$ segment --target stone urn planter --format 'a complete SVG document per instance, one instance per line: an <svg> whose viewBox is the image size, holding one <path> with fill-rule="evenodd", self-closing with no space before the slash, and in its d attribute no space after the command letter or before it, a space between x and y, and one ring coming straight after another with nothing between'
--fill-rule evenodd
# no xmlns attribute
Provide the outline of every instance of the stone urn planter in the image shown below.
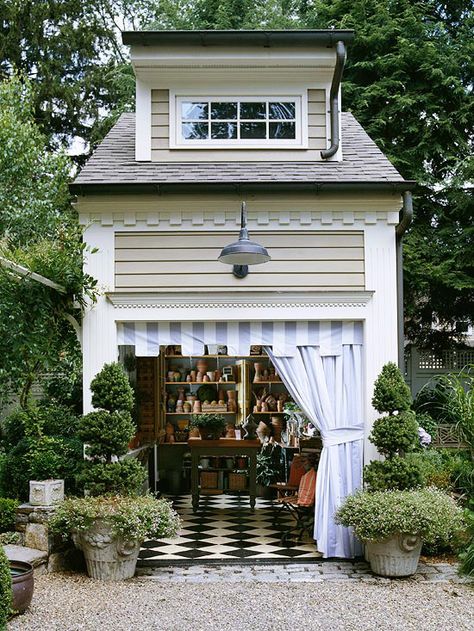
<svg viewBox="0 0 474 631"><path fill-rule="evenodd" d="M366 557L370 564L372 571L378 575L388 577L404 577L413 575L417 568L422 546L422 539L416 536L407 534L397 534L383 541L377 542L366 542Z"/></svg>
<svg viewBox="0 0 474 631"><path fill-rule="evenodd" d="M12 607L15 612L22 613L28 608L31 603L34 589L34 583L33 566L27 562L11 560L9 563L12 580L13 602Z"/></svg>
<svg viewBox="0 0 474 631"><path fill-rule="evenodd" d="M128 579L134 577L141 541L127 541L120 537L113 535L111 524L98 519L89 530L79 533L71 533L74 543L84 554L88 575L92 578L104 581L115 581Z"/></svg>
<svg viewBox="0 0 474 631"><path fill-rule="evenodd" d="M53 532L67 539L71 536L76 546L83 551L89 576L104 581L117 581L133 577L135 570L141 543L148 539L170 538L176 536L181 524L179 517L172 507L171 503L163 499L155 499L152 495L136 496L117 496L90 496L82 498L67 498L58 508L50 523Z"/></svg>

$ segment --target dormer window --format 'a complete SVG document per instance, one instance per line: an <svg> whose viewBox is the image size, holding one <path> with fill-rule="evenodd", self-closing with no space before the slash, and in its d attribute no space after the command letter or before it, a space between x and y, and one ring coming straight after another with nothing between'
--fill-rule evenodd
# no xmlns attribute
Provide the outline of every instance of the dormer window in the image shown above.
<svg viewBox="0 0 474 631"><path fill-rule="evenodd" d="M200 96L196 97L176 96L176 146L207 148L243 147L266 148L273 146L302 146L302 96L282 96L260 97L256 96L234 97L206 97Z"/></svg>

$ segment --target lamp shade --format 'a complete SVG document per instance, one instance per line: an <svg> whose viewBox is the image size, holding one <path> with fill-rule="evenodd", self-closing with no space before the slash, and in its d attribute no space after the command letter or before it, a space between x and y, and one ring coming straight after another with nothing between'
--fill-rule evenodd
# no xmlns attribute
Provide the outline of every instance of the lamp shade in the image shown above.
<svg viewBox="0 0 474 631"><path fill-rule="evenodd" d="M232 243L224 247L217 260L222 263L229 264L234 266L234 274L241 278L247 275L249 265L255 265L264 263L270 260L271 258L266 249L256 242L249 240L249 236L247 228L247 216L246 203L242 201L241 212L241 228L238 241ZM236 274L236 268L240 268L238 272Z"/></svg>
<svg viewBox="0 0 474 631"><path fill-rule="evenodd" d="M264 263L270 260L271 258L266 249L259 244L248 239L243 238L224 247L218 259L220 262L233 265L255 265Z"/></svg>

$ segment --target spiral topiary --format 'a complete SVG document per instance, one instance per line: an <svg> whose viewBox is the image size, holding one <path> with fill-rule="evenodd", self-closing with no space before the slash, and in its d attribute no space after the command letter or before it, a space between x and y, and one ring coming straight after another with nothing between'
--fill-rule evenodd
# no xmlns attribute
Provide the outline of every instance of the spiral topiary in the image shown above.
<svg viewBox="0 0 474 631"><path fill-rule="evenodd" d="M78 478L78 482L84 485L85 490L91 495L108 494L133 494L138 493L146 478L146 470L137 460L121 460L113 462L114 458L126 455L129 444L135 433L135 428L131 415L134 403L133 391L122 367L118 364L106 364L91 382L92 401L97 410L82 417L79 427L79 435L85 444L85 452L88 458Z"/></svg>
<svg viewBox="0 0 474 631"><path fill-rule="evenodd" d="M364 468L364 479L366 487L370 491L393 489L401 490L414 488L423 484L423 477L420 466L415 462L408 462L404 457L406 453L414 450L418 444L418 424L415 413L410 410L411 400L410 392L399 369L395 364L390 362L384 366L375 384L372 404L377 411L386 414L375 421L369 439L386 458L384 461L373 461Z"/></svg>

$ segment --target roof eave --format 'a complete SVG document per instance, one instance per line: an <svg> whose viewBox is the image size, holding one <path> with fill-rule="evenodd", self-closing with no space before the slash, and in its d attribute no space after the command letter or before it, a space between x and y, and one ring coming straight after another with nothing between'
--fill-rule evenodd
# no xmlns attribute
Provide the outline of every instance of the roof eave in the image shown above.
<svg viewBox="0 0 474 631"><path fill-rule="evenodd" d="M354 39L354 31L342 29L323 29L301 30L296 29L292 30L187 30L147 31L122 31L122 40L125 45L158 46L231 46L235 47L254 46L272 47L277 46L324 46L331 47L335 45L337 41L342 41L347 44Z"/></svg>
<svg viewBox="0 0 474 631"><path fill-rule="evenodd" d="M213 193L237 192L258 192L263 190L267 192L279 192L283 191L300 192L310 192L317 194L323 192L379 192L400 193L413 190L417 183L412 180L400 180L402 181L334 182L315 181L301 182L290 181L268 182L263 181L257 182L218 182L192 183L180 182L168 183L85 183L75 182L70 184L69 189L72 194L80 196L99 194L122 194L126 193L141 194L176 192L196 193L207 192L211 189Z"/></svg>

